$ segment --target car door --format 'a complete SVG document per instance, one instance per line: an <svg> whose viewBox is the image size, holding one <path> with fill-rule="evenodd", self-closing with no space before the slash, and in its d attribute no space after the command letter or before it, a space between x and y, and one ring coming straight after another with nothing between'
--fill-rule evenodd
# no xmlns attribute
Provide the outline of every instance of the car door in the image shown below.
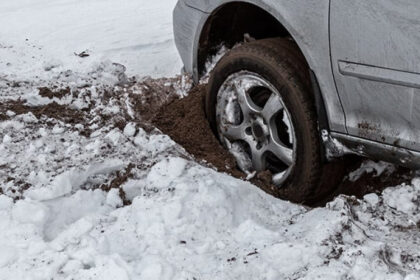
<svg viewBox="0 0 420 280"><path fill-rule="evenodd" d="M347 129L349 134L371 140L419 151L420 147L420 0L331 0L330 15L330 37L332 65L337 88L345 112Z"/></svg>

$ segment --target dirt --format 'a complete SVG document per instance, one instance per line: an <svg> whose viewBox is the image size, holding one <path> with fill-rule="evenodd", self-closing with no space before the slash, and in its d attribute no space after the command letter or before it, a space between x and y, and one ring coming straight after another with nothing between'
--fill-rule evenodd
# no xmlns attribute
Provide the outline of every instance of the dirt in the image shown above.
<svg viewBox="0 0 420 280"><path fill-rule="evenodd" d="M396 167L396 171L389 173L385 173L378 176L377 172L363 174L359 179L353 182L346 178L342 182L331 196L329 200L331 200L338 195L343 194L343 195L354 196L358 198L363 198L364 195L371 193L375 193L379 194L383 192L386 188L399 185L403 183L409 183L415 176L415 172L407 168L401 167Z"/></svg>
<svg viewBox="0 0 420 280"><path fill-rule="evenodd" d="M223 148L212 132L206 119L204 111L202 107L202 100L205 89L205 85L200 85L192 90L188 96L182 99L178 99L174 100L167 105L161 108L160 110L152 120L152 123L164 133L168 135L179 144L184 147L186 151L195 156L198 161L204 161L209 163L222 172L226 172L230 174L240 175L236 169L236 165L235 160L232 155Z"/></svg>
<svg viewBox="0 0 420 280"><path fill-rule="evenodd" d="M69 87L67 87L63 89L59 89L55 88L51 89L47 87L42 87L38 89L39 91L39 95L43 97L48 97L46 98L52 99L55 97L60 99L71 93L69 92L71 92Z"/></svg>
<svg viewBox="0 0 420 280"><path fill-rule="evenodd" d="M66 123L72 124L76 124L83 123L85 117L82 111L76 110L71 109L64 105L61 105L55 102L53 102L47 105L37 106L29 106L25 105L22 101L12 101L6 103L5 107L9 110L13 111L17 115L25 114L30 112L34 114L37 118L41 118L43 116L60 120Z"/></svg>
<svg viewBox="0 0 420 280"><path fill-rule="evenodd" d="M72 109L64 105L61 105L55 102L46 105L36 106L31 106L25 105L25 102L21 100L15 101L8 101L0 106L0 120L6 120L10 118L6 114L7 110L13 111L16 115L20 115L24 114L31 113L40 120L43 117L60 120L65 123L74 125L78 124L82 124L87 126L87 121L86 112L78 110ZM85 129L79 133L82 135L87 136L91 135L89 129Z"/></svg>
<svg viewBox="0 0 420 280"><path fill-rule="evenodd" d="M139 114L143 120L148 121L154 119L157 113L165 106L180 97L176 93L176 89L173 85L177 83L181 83L181 77L175 77L177 78L166 79L168 78L154 79L146 79L140 82L137 86L141 93L141 94L130 93L130 98L133 104L133 108L135 112L139 113Z"/></svg>

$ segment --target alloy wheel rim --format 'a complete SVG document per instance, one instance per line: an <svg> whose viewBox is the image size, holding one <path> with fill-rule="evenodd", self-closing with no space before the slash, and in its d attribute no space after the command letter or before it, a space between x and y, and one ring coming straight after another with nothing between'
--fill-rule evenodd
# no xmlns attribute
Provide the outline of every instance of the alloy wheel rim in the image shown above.
<svg viewBox="0 0 420 280"><path fill-rule="evenodd" d="M296 138L291 116L284 103L278 90L270 83L259 75L248 71L241 71L228 77L219 89L216 108L216 119L219 138L224 145L233 155L237 161L239 168L247 174L269 170L273 172L273 183L279 186L283 184L290 174L295 164L296 154Z"/></svg>

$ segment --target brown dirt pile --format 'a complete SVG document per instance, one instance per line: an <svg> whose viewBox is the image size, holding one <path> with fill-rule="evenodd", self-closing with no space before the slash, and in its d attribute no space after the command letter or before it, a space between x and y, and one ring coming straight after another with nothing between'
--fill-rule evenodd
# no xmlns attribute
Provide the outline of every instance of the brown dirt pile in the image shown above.
<svg viewBox="0 0 420 280"><path fill-rule="evenodd" d="M220 171L230 173L237 173L235 159L222 147L213 134L206 119L202 104L203 94L205 91L205 85L200 85L192 90L186 98L173 100L166 106L161 108L152 121L154 125L164 133L168 135L175 141L186 149L186 151L195 156L198 160L208 162Z"/></svg>
<svg viewBox="0 0 420 280"><path fill-rule="evenodd" d="M174 78L167 78L153 79L149 78L142 81L135 86L143 93L141 95L132 93L130 95L130 99L133 105L134 111L140 115L142 119L147 121L152 120L161 109L164 106L179 98L178 94L176 92L177 90L176 85L182 84L182 75Z"/></svg>

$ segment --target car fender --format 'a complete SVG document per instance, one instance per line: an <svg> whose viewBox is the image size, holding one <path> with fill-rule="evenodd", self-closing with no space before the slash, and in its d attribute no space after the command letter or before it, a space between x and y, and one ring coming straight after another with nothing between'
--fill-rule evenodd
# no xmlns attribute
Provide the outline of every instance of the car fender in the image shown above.
<svg viewBox="0 0 420 280"><path fill-rule="evenodd" d="M346 133L344 112L339 98L333 76L330 53L329 32L329 0L300 0L292 1L280 0L276 1L266 0L245 0L240 2L253 4L265 10L278 20L290 34L300 48L306 59L312 71L315 73L325 105L331 131ZM197 75L198 53L200 37L206 22L220 8L225 4L233 2L238 3L238 1L228 0L185 0L185 4L195 9L202 11L202 17L198 25L199 30L194 38L193 55L193 63L194 75Z"/></svg>

